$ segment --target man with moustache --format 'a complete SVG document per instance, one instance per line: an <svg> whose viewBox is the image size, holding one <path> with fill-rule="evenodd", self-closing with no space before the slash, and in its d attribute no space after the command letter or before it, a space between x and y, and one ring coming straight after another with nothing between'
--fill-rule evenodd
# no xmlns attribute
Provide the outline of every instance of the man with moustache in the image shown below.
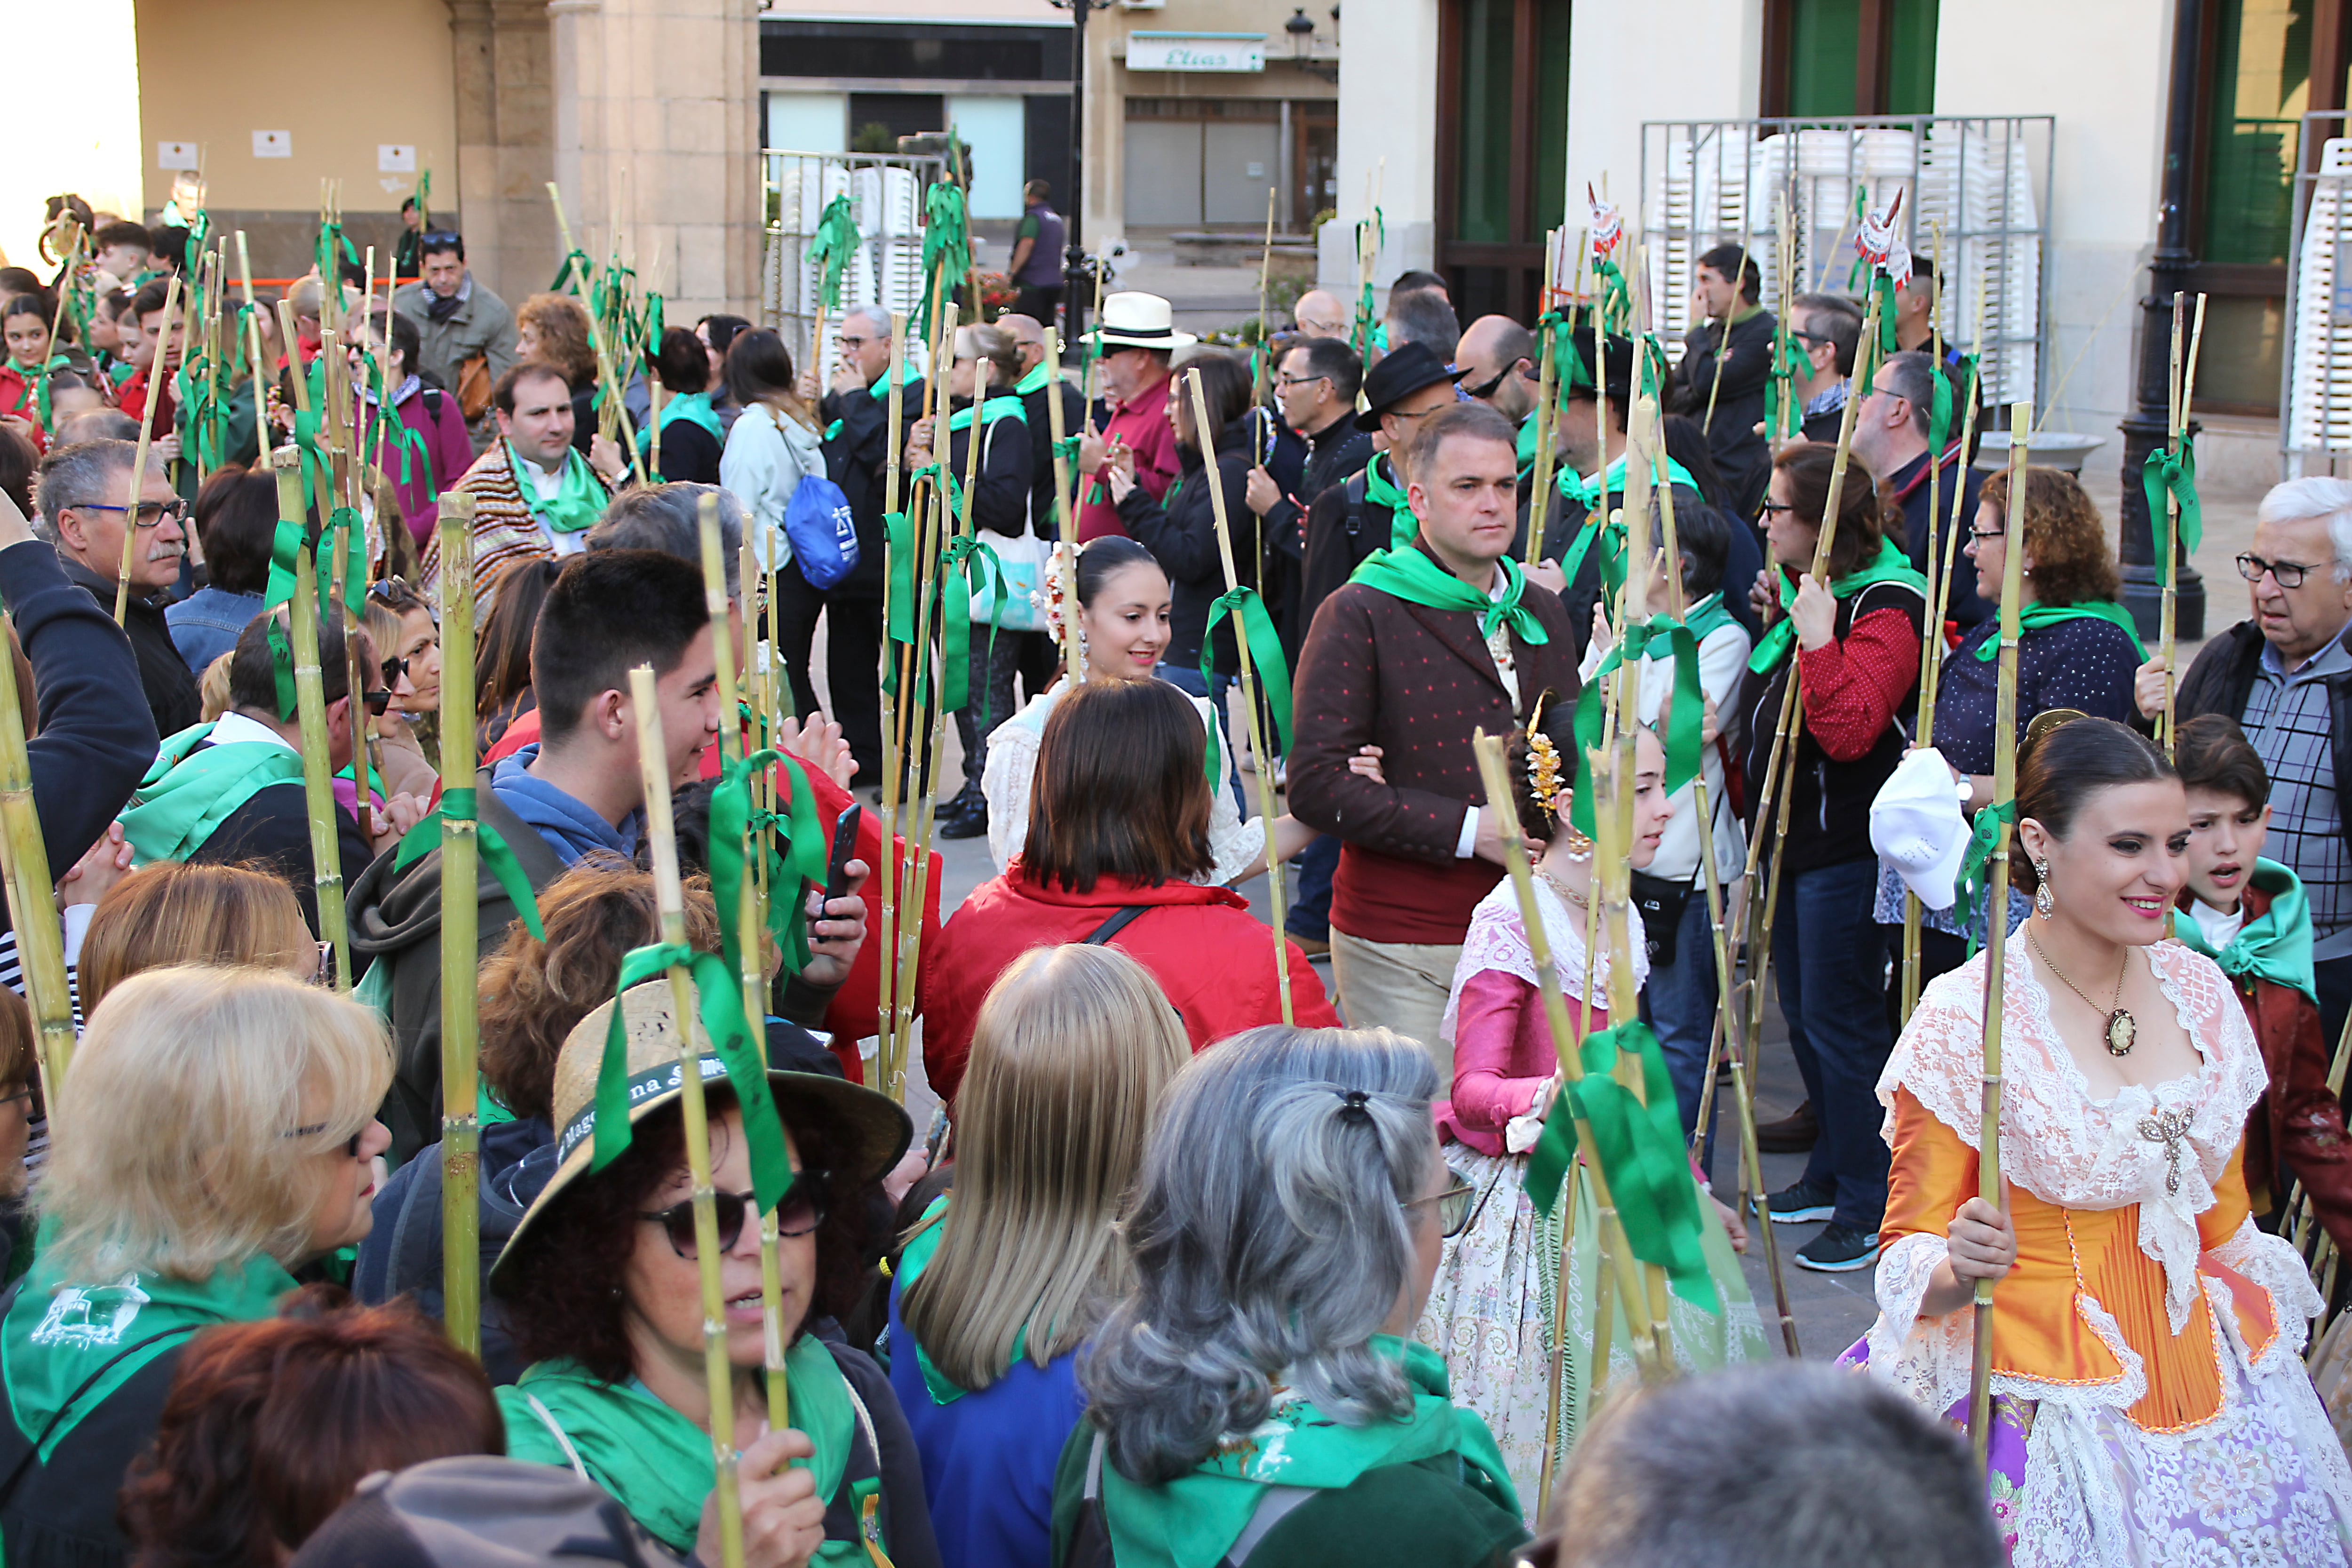
<svg viewBox="0 0 2352 1568"><path fill-rule="evenodd" d="M111 616L115 605L126 530L135 530L124 622L140 669L142 690L161 736L171 736L200 721L201 705L196 681L172 639L164 610L186 546L187 508L167 481L163 459L151 449L146 472L134 481L135 445L128 440L101 440L53 448L42 465L38 500L42 533L53 542L67 577L88 592Z"/></svg>

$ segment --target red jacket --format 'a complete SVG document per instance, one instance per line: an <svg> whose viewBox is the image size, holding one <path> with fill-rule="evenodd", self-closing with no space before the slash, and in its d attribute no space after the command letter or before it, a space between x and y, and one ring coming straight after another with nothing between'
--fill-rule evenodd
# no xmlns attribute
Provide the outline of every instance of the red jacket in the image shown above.
<svg viewBox="0 0 2352 1568"><path fill-rule="evenodd" d="M36 383L10 363L0 361L0 417L19 416L27 421L31 426L28 436L37 452L46 452L48 437L38 417Z"/></svg>
<svg viewBox="0 0 2352 1568"><path fill-rule="evenodd" d="M1229 889L1173 880L1155 887L1108 877L1083 895L1030 880L1016 856L1005 873L976 888L944 927L918 983L924 1016L924 1057L929 1087L950 1103L965 1070L976 1015L995 980L1014 959L1034 947L1080 943L1120 909L1140 904L1150 908L1109 942L1150 969L1179 1014L1195 1052L1245 1028L1282 1022L1277 980L1271 961L1272 932L1247 911L1247 900ZM1296 1023L1307 1028L1341 1026L1318 977L1297 944L1285 940Z"/></svg>
<svg viewBox="0 0 2352 1568"><path fill-rule="evenodd" d="M2352 1253L2352 1149L2338 1100L2327 1087L2330 1057L2316 1005L2298 989L2242 976L2234 982L2269 1074L2269 1086L2250 1112L2242 1147L2243 1167L2255 1214L2278 1207L2286 1194L2274 1189L2281 1166L2311 1194L2314 1214L2339 1247ZM2271 894L2249 884L2243 893L2245 919L2256 920L2270 907Z"/></svg>
<svg viewBox="0 0 2352 1568"><path fill-rule="evenodd" d="M878 1034L882 867L879 812L868 807L860 820L855 857L874 868L859 894L866 904L866 936L849 973L829 1005L824 1026L834 1035L833 1050L851 1083L865 1082L856 1042ZM819 825L828 845L837 819L854 797L820 769L804 763ZM941 868L937 853L933 851L923 912L919 965L929 965L939 945ZM541 714L535 710L518 718L482 761L485 768L541 739ZM704 752L703 777L717 777L720 758L715 745ZM890 876L904 863L904 837L899 836L890 865Z"/></svg>

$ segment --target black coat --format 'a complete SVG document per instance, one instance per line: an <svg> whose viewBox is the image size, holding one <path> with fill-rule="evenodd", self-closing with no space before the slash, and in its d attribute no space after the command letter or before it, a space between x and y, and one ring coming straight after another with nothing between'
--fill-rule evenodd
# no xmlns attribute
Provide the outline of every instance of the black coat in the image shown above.
<svg viewBox="0 0 2352 1568"><path fill-rule="evenodd" d="M134 594L127 600L124 627L136 658L139 686L144 697L159 737L169 737L201 721L202 705L196 679L171 637L163 598L145 598ZM57 558L68 579L84 588L111 621L116 595L116 578L100 576L78 561L60 553Z"/></svg>
<svg viewBox="0 0 2352 1568"><path fill-rule="evenodd" d="M1718 363L1718 352L1727 346L1722 325L1702 321L1685 334L1685 353L1675 374L1684 414L1707 422L1707 446L1726 485L1726 501L1739 516L1754 518L1770 476L1769 447L1757 430L1763 419L1777 320L1768 311L1759 310L1730 326L1727 351Z"/></svg>
<svg viewBox="0 0 2352 1568"><path fill-rule="evenodd" d="M889 430L889 402L863 390L846 394L827 394L820 410L828 433L822 445L829 478L842 489L850 504L860 551L858 564L826 596L879 600L883 595L887 565L887 544L883 524ZM923 383L918 379L900 388L901 416L899 435L901 443L922 408Z"/></svg>
<svg viewBox="0 0 2352 1568"><path fill-rule="evenodd" d="M296 779L258 789L224 820L188 858L194 864L251 865L278 876L291 888L314 938L320 934L308 799L304 783ZM340 873L345 889L351 889L375 856L351 813L334 805Z"/></svg>
<svg viewBox="0 0 2352 1568"><path fill-rule="evenodd" d="M1031 518L1038 534L1050 539L1059 539L1052 447L1052 423L1048 399L1058 387L1063 407L1062 427L1066 437L1081 434L1085 412L1084 399L1076 387L1056 377L1022 397L1029 434L1032 482ZM1081 479L1073 462L1070 466L1070 512L1074 538Z"/></svg>
<svg viewBox="0 0 2352 1568"><path fill-rule="evenodd" d="M979 465L971 500L971 527L1017 538L1028 529L1033 491L1032 450L1024 424L1009 416L989 421L982 428ZM940 414L934 429L947 434L944 448L935 432L932 451L943 455L961 488L969 471L969 445L973 426L968 423L961 430L945 431L948 414ZM1050 533L1050 512L1041 521L1049 525L1040 532ZM960 519L950 520L960 527Z"/></svg>
<svg viewBox="0 0 2352 1568"><path fill-rule="evenodd" d="M1198 450L1180 445L1181 477L1172 498L1163 505L1137 486L1118 507L1122 526L1156 557L1172 583L1170 641L1161 658L1167 664L1197 669L1209 606L1227 590L1205 463ZM1223 491L1237 574L1244 583L1255 586L1259 556L1253 535L1258 520L1246 507L1246 482L1255 458L1251 447L1248 416L1228 426L1219 443L1216 479ZM1217 637L1216 669L1229 674L1239 669L1229 621Z"/></svg>

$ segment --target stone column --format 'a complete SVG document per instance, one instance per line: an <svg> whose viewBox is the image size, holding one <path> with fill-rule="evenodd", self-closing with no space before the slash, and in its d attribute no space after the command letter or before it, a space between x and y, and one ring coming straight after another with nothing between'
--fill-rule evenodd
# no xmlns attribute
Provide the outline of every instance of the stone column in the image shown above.
<svg viewBox="0 0 2352 1568"><path fill-rule="evenodd" d="M756 0L549 0L551 166L572 219L576 242L600 263L615 242L646 287L664 294L669 320L684 323L710 311L731 311L757 319L763 205L758 163L758 37Z"/></svg>
<svg viewBox="0 0 2352 1568"><path fill-rule="evenodd" d="M548 12L544 0L451 0L457 138L457 223L466 236L469 265L488 287L512 305L547 283L559 251L544 184L552 175L552 130Z"/></svg>

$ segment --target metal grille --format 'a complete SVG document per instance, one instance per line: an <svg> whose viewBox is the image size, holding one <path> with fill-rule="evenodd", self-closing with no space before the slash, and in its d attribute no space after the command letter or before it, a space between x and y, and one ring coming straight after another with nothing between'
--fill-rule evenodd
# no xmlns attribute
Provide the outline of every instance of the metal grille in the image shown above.
<svg viewBox="0 0 2352 1568"><path fill-rule="evenodd" d="M2304 114L2298 154L2286 282L2286 346L2282 357L2281 442L2283 478L2297 477L2302 471L2304 454L2321 454L2330 470L2338 455L2352 455L2352 141L2344 136L2351 112L2331 110ZM2325 136L2315 168L2303 169L2300 149Z"/></svg>
<svg viewBox="0 0 2352 1568"><path fill-rule="evenodd" d="M763 150L766 216L761 298L764 323L776 328L805 368L831 365L841 311L828 312L822 343L814 343L822 270L806 260L806 252L826 205L838 195L848 194L860 241L842 277L840 308L869 304L912 314L921 294L924 196L930 185L946 177L945 160L940 156L812 153ZM919 345L909 342L908 353L919 354Z"/></svg>
<svg viewBox="0 0 2352 1568"><path fill-rule="evenodd" d="M2055 117L1890 117L1644 122L1639 225L1647 252L1653 323L1678 356L1681 337L1693 322L1692 282L1696 258L1717 244L1742 243L1759 262L1767 308L1781 298L1780 225L1791 227L1795 259L1790 292L1860 293L1862 279L1852 276L1857 202L1877 210L1903 192L1902 226L1914 256L1932 259L1944 284L1937 305L1947 342L1980 354L1985 402L1996 405L2037 394L2046 354L2045 282Z"/></svg>

